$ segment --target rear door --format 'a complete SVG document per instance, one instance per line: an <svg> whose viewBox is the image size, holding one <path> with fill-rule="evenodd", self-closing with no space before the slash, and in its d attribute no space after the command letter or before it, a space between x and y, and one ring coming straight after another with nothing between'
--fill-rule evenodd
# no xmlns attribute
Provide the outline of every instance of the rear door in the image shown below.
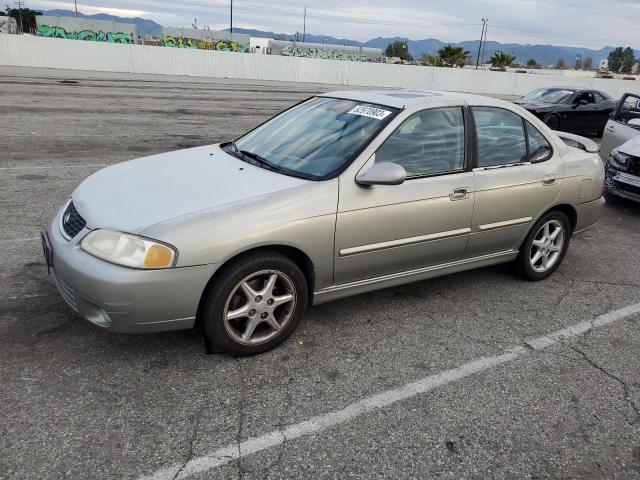
<svg viewBox="0 0 640 480"><path fill-rule="evenodd" d="M489 107L472 107L477 133L477 165L474 169L475 187L475 205L466 257L470 258L515 250L537 216L556 200L559 194L564 170L562 162L553 152L551 144L541 132L516 113L503 108Z"/></svg>
<svg viewBox="0 0 640 480"><path fill-rule="evenodd" d="M618 107L606 125L602 140L601 156L604 161L607 161L612 151L624 143L640 134L640 130L631 126L627 125L628 120L640 118L640 96L632 94L625 94L622 98Z"/></svg>

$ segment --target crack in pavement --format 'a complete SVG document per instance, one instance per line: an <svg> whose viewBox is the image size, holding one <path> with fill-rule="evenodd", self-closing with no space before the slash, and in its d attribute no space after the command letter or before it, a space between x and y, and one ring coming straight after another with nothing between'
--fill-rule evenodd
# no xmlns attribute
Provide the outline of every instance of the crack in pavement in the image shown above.
<svg viewBox="0 0 640 480"><path fill-rule="evenodd" d="M180 467L176 472L173 479L176 480L187 466L193 457L193 447L195 442L197 438L199 425L201 417L206 406L206 402L199 406L194 413L191 435L189 441L189 446L187 455L183 463Z"/></svg>
<svg viewBox="0 0 640 480"><path fill-rule="evenodd" d="M631 407L635 413L635 418L630 421L630 424L640 424L640 409L638 406L630 396L630 391L626 382L616 375L610 372L595 362L583 351L573 345L565 344L568 347L577 353L581 355L586 362L601 373L617 382L623 389L623 398Z"/></svg>

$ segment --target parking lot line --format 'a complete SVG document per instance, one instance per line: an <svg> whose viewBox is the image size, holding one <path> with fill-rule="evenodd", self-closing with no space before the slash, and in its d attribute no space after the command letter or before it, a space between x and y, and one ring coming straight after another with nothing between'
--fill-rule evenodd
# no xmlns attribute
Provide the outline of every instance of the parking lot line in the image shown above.
<svg viewBox="0 0 640 480"><path fill-rule="evenodd" d="M217 468L233 461L301 437L317 433L376 410L430 391L436 388L503 364L524 356L533 351L540 351L569 339L579 336L593 329L603 327L640 313L640 303L631 305L570 326L528 341L521 345L515 346L496 356L480 358L456 368L444 371L392 389L370 396L351 404L342 409L313 417L308 420L293 424L285 428L250 438L242 442L230 444L207 455L191 459L185 464L175 464L157 471L149 476L140 477L140 480L158 480L183 478Z"/></svg>

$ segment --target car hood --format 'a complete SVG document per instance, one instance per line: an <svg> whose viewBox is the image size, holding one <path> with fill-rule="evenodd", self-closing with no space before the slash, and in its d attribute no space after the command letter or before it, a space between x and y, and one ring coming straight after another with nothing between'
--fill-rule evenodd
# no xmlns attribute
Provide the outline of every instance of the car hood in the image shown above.
<svg viewBox="0 0 640 480"><path fill-rule="evenodd" d="M139 233L158 223L198 211L305 185L308 181L270 171L242 161L224 152L218 144L150 156L125 162L105 168L88 177L75 191L72 196L75 207L87 222L89 228L107 228L132 233Z"/></svg>
<svg viewBox="0 0 640 480"><path fill-rule="evenodd" d="M623 144L617 148L618 151L631 156L640 157L640 135L635 137Z"/></svg>

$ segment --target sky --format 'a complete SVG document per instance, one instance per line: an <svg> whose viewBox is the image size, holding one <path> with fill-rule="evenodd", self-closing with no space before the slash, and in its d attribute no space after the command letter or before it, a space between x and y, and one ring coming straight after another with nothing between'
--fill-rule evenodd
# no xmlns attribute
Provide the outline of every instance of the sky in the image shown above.
<svg viewBox="0 0 640 480"><path fill-rule="evenodd" d="M640 49L640 0L458 0L454 1L424 0L311 0L234 0L234 26L286 33L302 32L304 6L307 5L307 32L359 40L366 40L377 37L399 36L414 39L434 38L452 42L479 39L482 18L489 18L488 39L505 43L549 44L595 48L623 45ZM191 26L195 18L199 26L209 25L213 29L229 28L230 0L78 0L78 10L84 14L107 13L120 16L149 18L165 26ZM26 7L36 9L74 9L74 0L25 0Z"/></svg>

